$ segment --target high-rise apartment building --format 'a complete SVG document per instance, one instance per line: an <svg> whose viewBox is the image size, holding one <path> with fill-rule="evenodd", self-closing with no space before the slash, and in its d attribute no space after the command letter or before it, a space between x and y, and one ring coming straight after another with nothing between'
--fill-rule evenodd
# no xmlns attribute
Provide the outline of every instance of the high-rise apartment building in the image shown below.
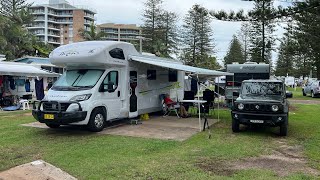
<svg viewBox="0 0 320 180"><path fill-rule="evenodd" d="M28 26L28 30L36 36L39 40L52 45L57 46L83 40L79 34L79 29L89 30L91 25L94 21L94 16L96 13L96 11L85 7L70 5L67 1L63 0L49 0L49 4L35 5L31 7L32 12L35 18L34 22Z"/></svg>
<svg viewBox="0 0 320 180"><path fill-rule="evenodd" d="M134 42L138 43L139 41L138 36L141 36L141 28L136 26L135 24L120 24L108 23L104 23L106 24L102 24L98 25L98 31L101 31L105 33L106 34L105 39L107 40L122 41L134 43Z"/></svg>

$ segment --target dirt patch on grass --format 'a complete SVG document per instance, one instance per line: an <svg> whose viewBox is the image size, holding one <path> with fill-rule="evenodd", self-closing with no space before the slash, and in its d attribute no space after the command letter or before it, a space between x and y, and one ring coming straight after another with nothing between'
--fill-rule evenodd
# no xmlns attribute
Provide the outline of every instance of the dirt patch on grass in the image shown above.
<svg viewBox="0 0 320 180"><path fill-rule="evenodd" d="M298 108L294 105L291 104L289 107L289 111L292 112L298 111L297 110Z"/></svg>
<svg viewBox="0 0 320 180"><path fill-rule="evenodd" d="M295 99L295 100L292 99L288 101L292 104L320 104L320 101L318 100L299 100Z"/></svg>
<svg viewBox="0 0 320 180"><path fill-rule="evenodd" d="M286 140L277 140L275 143L276 150L275 148L270 155L263 155L259 157L241 159L237 161L230 162L224 161L216 161L210 160L202 161L196 164L200 168L205 171L211 172L217 175L226 176L231 176L238 171L242 170L251 169L264 169L272 171L280 177L287 176L293 173L303 173L315 176L319 176L320 174L318 170L308 167L307 163L307 159L304 157L302 152L303 150L302 146L298 145L291 146L287 144Z"/></svg>
<svg viewBox="0 0 320 180"><path fill-rule="evenodd" d="M204 160L202 161L197 163L196 166L205 171L221 176L232 176L237 170L233 168L230 168L230 167L226 162L222 161L212 161Z"/></svg>

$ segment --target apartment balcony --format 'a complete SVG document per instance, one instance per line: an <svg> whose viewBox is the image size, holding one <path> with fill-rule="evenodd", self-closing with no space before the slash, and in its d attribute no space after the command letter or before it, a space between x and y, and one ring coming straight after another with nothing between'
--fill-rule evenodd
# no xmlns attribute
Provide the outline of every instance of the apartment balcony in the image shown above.
<svg viewBox="0 0 320 180"><path fill-rule="evenodd" d="M43 17L39 18L40 17L36 18L33 20L37 22L40 21L45 21L45 18L44 17L42 18Z"/></svg>
<svg viewBox="0 0 320 180"><path fill-rule="evenodd" d="M60 38L60 33L55 32L53 31L49 31L48 34L48 36L58 38Z"/></svg>
<svg viewBox="0 0 320 180"><path fill-rule="evenodd" d="M59 41L55 40L48 40L48 43L51 44L56 45L60 45L61 43Z"/></svg>
<svg viewBox="0 0 320 180"><path fill-rule="evenodd" d="M138 32L128 32L120 31L120 34L129 35L140 35L140 33Z"/></svg>
<svg viewBox="0 0 320 180"><path fill-rule="evenodd" d="M38 36L45 36L44 30L43 32L31 32L33 35Z"/></svg>
<svg viewBox="0 0 320 180"><path fill-rule="evenodd" d="M84 18L94 21L94 15L86 14L84 14Z"/></svg>
<svg viewBox="0 0 320 180"><path fill-rule="evenodd" d="M93 21L84 21L84 24L90 26L92 25Z"/></svg>
<svg viewBox="0 0 320 180"><path fill-rule="evenodd" d="M43 23L31 23L33 24L28 24L27 27L29 29L40 29L45 28L45 24Z"/></svg>
<svg viewBox="0 0 320 180"><path fill-rule="evenodd" d="M60 28L56 26L48 26L48 28L49 30L58 31L60 32Z"/></svg>
<svg viewBox="0 0 320 180"><path fill-rule="evenodd" d="M39 10L41 11L35 10L37 11L33 11L32 14L34 15L38 15L45 14L45 13L44 9L43 11Z"/></svg>

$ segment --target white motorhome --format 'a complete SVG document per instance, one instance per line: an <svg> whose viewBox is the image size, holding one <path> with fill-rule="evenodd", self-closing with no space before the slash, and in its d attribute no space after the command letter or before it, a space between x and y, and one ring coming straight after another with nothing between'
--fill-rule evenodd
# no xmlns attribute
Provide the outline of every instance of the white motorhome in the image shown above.
<svg viewBox="0 0 320 180"><path fill-rule="evenodd" d="M65 124L88 125L89 129L93 131L101 131L104 127L107 121L112 121L125 118L134 118L141 114L154 112L162 110L160 95L168 93L172 94L181 99L183 98L184 79L185 71L194 72L200 71L205 74L216 73L216 71L207 70L183 65L181 62L175 60L142 55L130 43L111 41L91 41L70 44L58 47L50 55L51 64L66 67L66 72L60 77L49 91L45 97L33 111L33 115L39 122L44 123L53 129Z"/></svg>

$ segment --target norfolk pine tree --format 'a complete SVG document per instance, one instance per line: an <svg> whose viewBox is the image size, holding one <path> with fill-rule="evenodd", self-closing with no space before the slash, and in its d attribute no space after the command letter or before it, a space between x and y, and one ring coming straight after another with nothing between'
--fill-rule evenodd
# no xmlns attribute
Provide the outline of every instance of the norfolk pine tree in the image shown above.
<svg viewBox="0 0 320 180"><path fill-rule="evenodd" d="M245 60L243 50L241 45L239 41L235 35L234 34L233 38L230 43L229 49L226 56L224 58L224 65L226 66L228 64L232 64L233 62L237 62L241 64L245 63Z"/></svg>

